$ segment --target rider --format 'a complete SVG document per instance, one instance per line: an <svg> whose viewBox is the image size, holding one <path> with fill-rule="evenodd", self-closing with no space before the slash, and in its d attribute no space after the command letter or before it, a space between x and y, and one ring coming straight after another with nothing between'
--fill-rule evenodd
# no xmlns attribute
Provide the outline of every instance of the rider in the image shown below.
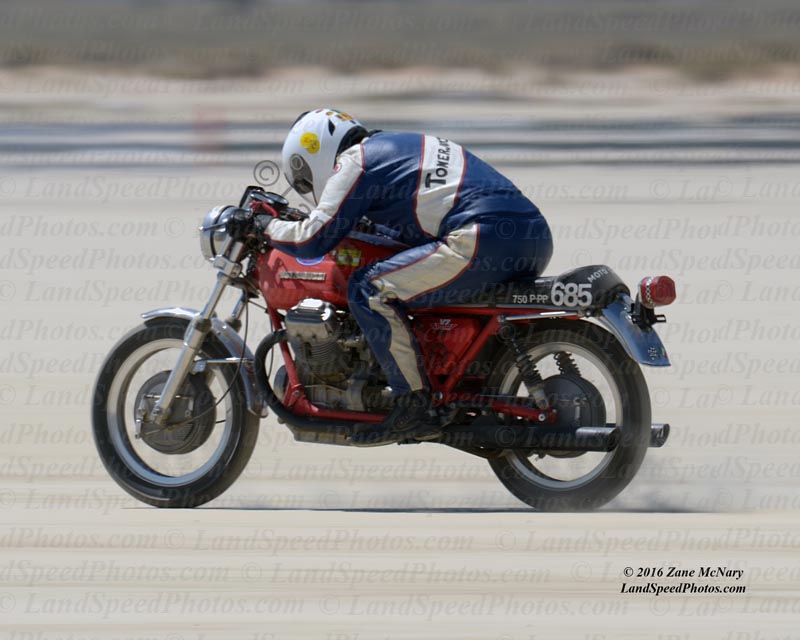
<svg viewBox="0 0 800 640"><path fill-rule="evenodd" d="M412 133L369 131L349 115L338 110L321 108L301 114L293 124L282 148L283 169L292 187L314 207L307 219L295 222L272 219L264 231L271 245L300 258L320 257L334 248L363 216L381 226L410 248L354 273L348 288L349 307L386 375L395 399L395 406L382 423L357 425L355 441L364 444L379 444L407 438L425 439L441 432L431 410L431 394L414 335L410 329L408 313L418 308L467 302L485 286L506 281L516 276L541 274L552 254L552 243L548 225L536 206L500 173L456 143L435 136Z"/></svg>

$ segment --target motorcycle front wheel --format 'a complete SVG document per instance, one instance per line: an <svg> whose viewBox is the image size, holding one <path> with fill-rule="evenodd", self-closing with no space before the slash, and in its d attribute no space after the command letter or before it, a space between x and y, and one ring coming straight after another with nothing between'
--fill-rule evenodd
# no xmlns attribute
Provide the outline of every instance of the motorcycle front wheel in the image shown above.
<svg viewBox="0 0 800 640"><path fill-rule="evenodd" d="M119 486L138 500L157 507L186 508L201 505L219 496L236 480L246 466L256 443L259 419L247 410L243 378L236 375L236 364L208 364L204 371L191 374L173 401L170 423L164 428L141 419L155 403L170 371L176 362L188 321L180 319L156 319L132 330L118 342L104 362L95 385L92 409L93 434L96 447L106 469ZM222 359L235 357L210 333L198 354L197 359Z"/></svg>
<svg viewBox="0 0 800 640"><path fill-rule="evenodd" d="M535 365L551 407L557 408L558 424L584 426L616 425L621 433L619 444L610 452L573 452L508 449L489 459L492 470L507 489L519 499L539 511L584 511L598 508L619 494L632 480L643 461L649 442L651 411L648 389L639 365L628 356L616 338L598 326L582 321L559 322L546 320L545 328L533 327L531 332L518 340L529 361ZM507 348L495 367L486 385L493 394L529 397L513 351ZM512 421L510 417L500 415L501 420Z"/></svg>

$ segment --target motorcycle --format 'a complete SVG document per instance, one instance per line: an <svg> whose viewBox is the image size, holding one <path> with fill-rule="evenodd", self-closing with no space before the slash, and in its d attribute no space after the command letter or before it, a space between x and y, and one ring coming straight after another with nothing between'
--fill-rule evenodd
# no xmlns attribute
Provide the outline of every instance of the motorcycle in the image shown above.
<svg viewBox="0 0 800 640"><path fill-rule="evenodd" d="M143 323L119 339L101 367L94 390L92 413L95 445L109 474L126 492L143 502L160 507L195 507L214 499L230 487L244 469L255 446L260 421L271 411L299 442L350 446L355 423L380 423L392 406L391 388L347 306L347 282L355 271L407 248L380 227L364 219L333 252L312 260L292 257L270 245L257 230L271 215L294 221L305 215L281 196L250 185L237 206L218 207L207 213L200 229L201 250L216 272L216 283L201 311L176 306L142 313ZM418 311L410 319L431 384L433 407L442 425L441 434L424 442L446 446L486 459L502 485L536 511L595 510L625 489L640 467L648 447L662 447L669 435L669 424L652 424L648 389L639 365L669 366L669 358L653 326L666 319L655 310L675 300L675 283L667 276L644 278L633 293L609 266L592 264L554 276L521 278L485 289L467 301ZM273 329L252 352L247 345L250 307L263 309ZM241 294L227 319L214 313L224 292L231 286Z"/></svg>

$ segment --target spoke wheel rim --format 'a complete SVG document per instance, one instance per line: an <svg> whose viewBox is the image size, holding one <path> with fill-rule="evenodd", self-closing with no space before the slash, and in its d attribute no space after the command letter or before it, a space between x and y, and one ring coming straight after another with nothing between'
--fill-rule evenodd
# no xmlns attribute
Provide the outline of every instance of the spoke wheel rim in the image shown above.
<svg viewBox="0 0 800 640"><path fill-rule="evenodd" d="M132 399L128 397L131 391L131 382L144 363L158 353L170 349L180 349L184 342L179 338L164 338L149 342L133 351L121 364L115 374L109 390L106 408L106 414L109 433L111 443L127 469L143 480L157 485L171 487L180 487L191 483L206 475L223 457L233 433L233 417L230 408L230 394L219 408L224 410L225 422L216 447L206 461L196 469L187 473L175 476L158 471L142 458L131 438L134 417L127 401L135 399L136 389ZM222 373L217 370L213 373L226 388L227 383Z"/></svg>
<svg viewBox="0 0 800 640"><path fill-rule="evenodd" d="M537 467L523 450L515 449L507 449L502 455L511 467L521 476L533 483L551 490L561 490L568 491L592 482L607 469L618 449L605 453L590 471L576 478L567 480L555 478ZM593 365L608 385L614 410L614 422L621 430L625 429L622 424L623 409L619 387L607 365L591 350L573 343L557 342L537 346L529 349L528 353L534 362L538 363L558 352L566 352L580 357ZM506 394L517 395L522 384L520 374L516 367L511 367L503 379L499 391ZM578 457L566 457L544 456L553 460L577 460ZM602 396L607 408L609 398Z"/></svg>

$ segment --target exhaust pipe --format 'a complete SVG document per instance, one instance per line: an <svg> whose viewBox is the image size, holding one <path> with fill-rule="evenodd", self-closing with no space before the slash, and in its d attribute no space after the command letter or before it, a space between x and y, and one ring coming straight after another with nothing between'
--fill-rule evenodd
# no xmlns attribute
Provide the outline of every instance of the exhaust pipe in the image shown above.
<svg viewBox="0 0 800 640"><path fill-rule="evenodd" d="M613 450L619 442L620 430L615 426L558 427L547 425L528 426L510 425L472 425L465 427L448 428L436 442L458 448L471 447L478 447L504 449L511 448L525 448L560 451L594 451L605 452Z"/></svg>
<svg viewBox="0 0 800 640"><path fill-rule="evenodd" d="M651 425L650 442L649 447L659 448L662 447L666 442L669 436L670 430L670 425L667 423L655 423Z"/></svg>
<svg viewBox="0 0 800 640"><path fill-rule="evenodd" d="M558 427L547 425L528 426L480 424L473 425L448 429L436 442L460 448L466 447L505 448L527 448L557 451L589 451L606 452L614 450L618 444L621 436L619 428L613 425L574 427ZM655 423L651 425L649 446L656 448L662 447L669 437L670 425L666 423Z"/></svg>

